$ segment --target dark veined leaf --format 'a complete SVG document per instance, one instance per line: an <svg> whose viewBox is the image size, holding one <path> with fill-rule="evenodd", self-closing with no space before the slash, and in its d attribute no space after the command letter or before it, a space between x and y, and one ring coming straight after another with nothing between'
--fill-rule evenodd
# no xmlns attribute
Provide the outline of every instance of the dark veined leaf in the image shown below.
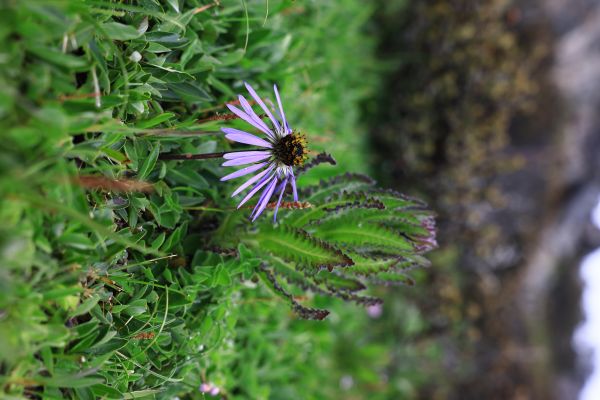
<svg viewBox="0 0 600 400"><path fill-rule="evenodd" d="M414 286L415 284L413 279L407 275L399 273L389 272L381 272L374 275L369 276L369 280L375 284L384 285L403 285Z"/></svg>
<svg viewBox="0 0 600 400"><path fill-rule="evenodd" d="M384 204L376 198L370 197L364 192L357 192L349 193L344 191L341 196L334 196L325 206L324 211L333 212L351 208L377 209L381 210L385 209Z"/></svg>
<svg viewBox="0 0 600 400"><path fill-rule="evenodd" d="M323 270L317 274L312 276L308 276L295 269L293 265L284 261L279 258L271 256L266 256L265 261L275 274L282 277L289 284L297 286L306 291L327 295L335 295L335 292L340 291L353 292L363 290L366 288L363 283L355 279L344 276L340 274ZM323 285L324 287L318 286Z"/></svg>
<svg viewBox="0 0 600 400"><path fill-rule="evenodd" d="M397 271L408 271L414 268L429 266L429 261L423 257L415 255L408 256L374 257L365 256L351 253L354 265L348 267L344 272L350 274L365 276L378 273L392 270Z"/></svg>
<svg viewBox="0 0 600 400"><path fill-rule="evenodd" d="M353 264L352 260L338 249L327 243L313 237L305 231L285 225L281 225L277 227L273 227L269 223L265 223L257 233L251 237L252 241L248 241L247 245L255 248L260 251L267 250L272 254L287 260L295 261L300 265L317 270L324 268L331 269L337 266L348 266Z"/></svg>
<svg viewBox="0 0 600 400"><path fill-rule="evenodd" d="M413 238L422 237L427 237L431 234L428 229L420 223L417 223L403 219L391 219L388 221L382 221L384 225Z"/></svg>
<svg viewBox="0 0 600 400"><path fill-rule="evenodd" d="M347 173L327 180L323 180L317 185L311 186L303 190L302 192L306 200L312 203L319 204L330 196L337 193L344 191L348 192L367 188L375 184L375 181L369 177L365 175L353 173Z"/></svg>
<svg viewBox="0 0 600 400"><path fill-rule="evenodd" d="M329 213L338 214L346 210L355 208L364 209L384 209L385 207L382 203L375 198L369 196L363 192L343 192L335 194L318 206L314 206L305 211L291 214L286 218L286 222L297 227L302 227L311 222L325 217Z"/></svg>
<svg viewBox="0 0 600 400"><path fill-rule="evenodd" d="M269 255L265 255L263 258L276 275L283 277L288 283L296 285L305 290L311 290L321 292L310 279L310 277L295 269L293 264L288 263L280 258Z"/></svg>
<svg viewBox="0 0 600 400"><path fill-rule="evenodd" d="M313 158L308 162L296 170L296 175L302 174L302 173L306 172L314 167L323 163L328 163L332 165L337 165L336 160L329 153L323 152Z"/></svg>
<svg viewBox="0 0 600 400"><path fill-rule="evenodd" d="M363 296L357 295L353 293L343 292L338 292L334 295L345 301L350 301L360 305L367 306L365 307L371 306L383 304L383 300L379 298L368 296Z"/></svg>
<svg viewBox="0 0 600 400"><path fill-rule="evenodd" d="M427 208L427 204L420 200L402 194L393 190L378 189L370 191L370 195L374 196L384 203L385 207L391 209L400 209L416 211L426 211L430 213L429 209Z"/></svg>
<svg viewBox="0 0 600 400"><path fill-rule="evenodd" d="M337 218L327 220L317 226L314 230L313 236L331 242L348 246L355 246L366 251L374 251L376 250L397 253L413 252L415 249L409 239L390 229L374 223L364 222L360 220L345 218Z"/></svg>
<svg viewBox="0 0 600 400"><path fill-rule="evenodd" d="M422 229L432 225L427 222L429 217L428 211L418 211L409 209L393 208L386 207L380 199L376 197L371 197L376 203L367 203L368 207L360 207L356 206L336 209L331 211L326 218L331 218L338 217L340 214L363 221L377 222L395 229L402 233L410 233L412 230L424 233L426 232ZM375 204L380 204L384 207L376 207Z"/></svg>
<svg viewBox="0 0 600 400"><path fill-rule="evenodd" d="M350 292L355 292L360 291L366 289L366 287L363 283L356 279L345 276L340 273L332 272L323 270L319 272L314 278L317 283L321 283L325 285L330 291L335 292L341 291Z"/></svg>
<svg viewBox="0 0 600 400"><path fill-rule="evenodd" d="M322 320L329 315L329 311L325 310L306 307L297 302L291 294L285 290L277 280L273 272L266 268L262 267L259 274L268 285L276 294L290 302L293 310L302 318L316 320Z"/></svg>
<svg viewBox="0 0 600 400"><path fill-rule="evenodd" d="M294 210L282 218L282 224L277 227L267 224L260 225L260 230L249 238L247 244L262 255L264 274L272 274L272 279L265 277L279 294L288 299L297 313L306 318L315 318L314 310L303 308L285 290L293 287L301 290L338 298L366 306L381 304L383 300L373 297L359 295L355 293L366 288L363 280L376 284L391 285L413 285L414 281L405 273L412 269L428 265L428 261L419 255L435 247L435 222L425 203L393 191L374 189L372 180L364 175L354 174L344 174L304 190L304 198L312 207ZM330 157L323 154L323 160L314 162L327 161ZM276 279L281 279L286 286L282 286ZM344 269L333 269L344 264Z"/></svg>

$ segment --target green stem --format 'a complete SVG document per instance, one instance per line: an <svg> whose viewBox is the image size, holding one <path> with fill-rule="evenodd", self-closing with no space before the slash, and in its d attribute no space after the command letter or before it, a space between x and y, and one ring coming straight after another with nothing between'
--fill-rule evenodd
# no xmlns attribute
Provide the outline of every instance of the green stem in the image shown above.
<svg viewBox="0 0 600 400"><path fill-rule="evenodd" d="M165 160L200 160L218 158L222 158L226 154L231 153L251 151L260 149L247 149L243 150L234 150L230 151L213 153L195 154L188 153L178 154L161 154L158 159Z"/></svg>

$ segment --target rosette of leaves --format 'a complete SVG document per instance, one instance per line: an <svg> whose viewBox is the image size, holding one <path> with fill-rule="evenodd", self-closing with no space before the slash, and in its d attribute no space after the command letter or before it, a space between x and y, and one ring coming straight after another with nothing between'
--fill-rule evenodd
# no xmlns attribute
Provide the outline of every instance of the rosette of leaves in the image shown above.
<svg viewBox="0 0 600 400"><path fill-rule="evenodd" d="M429 264L422 255L436 246L433 214L424 203L394 191L377 188L373 180L364 175L346 173L303 189L302 196L306 203L291 205L301 208L283 213L279 224L273 225L267 217L242 240L254 256L262 260L259 269L260 276L275 292L284 297L301 317L311 319L323 319L330 313L326 310L304 307L291 294L300 290L335 297L367 306L381 304L381 299L361 294L369 284L399 285L414 284L408 273L411 269Z"/></svg>

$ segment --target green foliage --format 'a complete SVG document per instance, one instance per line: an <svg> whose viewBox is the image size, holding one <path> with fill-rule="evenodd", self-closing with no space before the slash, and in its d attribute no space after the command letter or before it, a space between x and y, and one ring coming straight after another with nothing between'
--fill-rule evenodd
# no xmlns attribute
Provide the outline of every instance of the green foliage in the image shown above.
<svg viewBox="0 0 600 400"><path fill-rule="evenodd" d="M243 241L264 260L264 274L274 290L289 299L294 299L277 279L281 278L290 285L306 290L333 296L367 305L380 303L378 299L358 296L353 293L366 289L366 281L382 284L414 284L413 280L405 274L409 266L412 268L428 264L418 255L436 247L433 218L424 203L390 191L383 191L373 187L373 181L362 175L346 174L303 188L304 197L313 207L286 213L278 226L271 226L268 221L261 223L256 231ZM299 310L300 315L310 318L323 319L327 314L313 310ZM291 303L295 310L299 309L297 304Z"/></svg>
<svg viewBox="0 0 600 400"><path fill-rule="evenodd" d="M314 309L299 304L304 289L366 304L379 303L375 298L355 294L365 287L362 279L391 269L374 241L359 254L347 249L347 235L331 239L318 223L334 218L373 218L369 224L399 242L399 230L372 212L393 213L386 196L376 192L369 177L349 174L320 185L313 183L351 168L365 173L364 137L357 125L359 100L374 89L368 67L373 42L359 31L372 10L361 1L347 0L334 5L285 1L220 1L220 5L194 0L115 2L106 0L0 0L0 165L0 258L0 398L204 398L197 388L209 380L231 398L289 398L335 396L338 381L324 382L318 370L322 353L331 352L335 338L326 326L305 325L288 316L289 306L303 317L322 318L332 306L316 304ZM246 210L234 211L230 186L218 180L224 174L217 161L185 162L160 159L160 154L172 152L203 153L229 149L229 144L217 133L220 123L208 120L239 92L244 79L263 90L276 81L280 86L290 120L307 133L313 149L324 149L340 155L338 166L311 170L302 177L303 194L315 207L291 212L281 209L282 224L274 228L265 217L257 227L245 222ZM399 213L397 221L417 229L426 210ZM284 295L283 304L269 295L266 285ZM408 243L419 245L418 235L405 237ZM357 61L356 52L366 55Z"/></svg>
<svg viewBox="0 0 600 400"><path fill-rule="evenodd" d="M250 236L251 243L255 243L257 248L284 255L286 259L290 259L298 263L301 268L316 270L323 268L332 269L336 266L345 266L349 265L353 262L340 251L322 241L316 239L303 230L284 225L278 228L272 228L268 224L264 224L255 237Z"/></svg>

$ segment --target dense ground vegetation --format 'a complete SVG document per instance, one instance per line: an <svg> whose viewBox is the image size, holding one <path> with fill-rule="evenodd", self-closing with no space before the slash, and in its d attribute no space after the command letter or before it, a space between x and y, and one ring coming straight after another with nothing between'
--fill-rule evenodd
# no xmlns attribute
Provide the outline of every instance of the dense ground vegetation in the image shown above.
<svg viewBox="0 0 600 400"><path fill-rule="evenodd" d="M434 247L432 216L423 202L378 187L363 173L368 171L364 126L359 125L359 103L377 87L373 64L374 41L361 31L373 10L362 1L346 0L341 2L150 0L115 2L104 0L66 1L9 0L0 6L0 172L1 214L0 244L0 392L4 398L220 398L392 398L415 396L428 381L418 372L420 366L439 357L439 345L422 341L414 348L410 340L428 328L412 303L401 299L384 308L380 326L370 323L380 315L380 284L411 284L421 271L407 277L406 270L427 263L420 255ZM270 214L255 225L247 223L247 208L236 212L230 186L218 181L224 172L217 161L168 161L160 158L163 153L200 153L227 150L231 146L218 132L226 103L242 90L242 81L249 81L264 94L275 81L281 88L288 119L308 135L312 150L333 153L338 163L310 169L300 177L301 198L311 204L280 211L280 225L272 226ZM373 306L370 317L360 305Z"/></svg>

